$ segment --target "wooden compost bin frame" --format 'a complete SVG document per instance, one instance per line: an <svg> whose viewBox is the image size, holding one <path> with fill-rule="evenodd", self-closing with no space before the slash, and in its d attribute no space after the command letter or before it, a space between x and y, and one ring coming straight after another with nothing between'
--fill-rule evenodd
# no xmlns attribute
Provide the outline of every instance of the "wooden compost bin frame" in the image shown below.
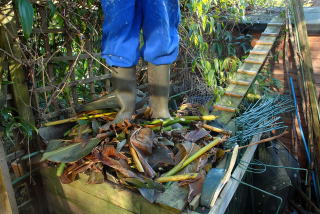
<svg viewBox="0 0 320 214"><path fill-rule="evenodd" d="M185 208L186 192L179 193L184 188L177 188L177 191L171 191L170 198L174 199L169 201L167 204L163 203L150 203L139 194L119 185L107 181L102 184L87 184L88 176L82 173L79 179L69 184L61 184L58 177L55 174L55 168L49 168L43 167L41 170L46 194L50 205L49 209L50 213L74 213L99 214L103 211L114 214L130 214L135 213L139 214L150 213L155 214L170 213L182 213L181 208ZM223 97L214 105L216 114L220 115L220 122L225 125L231 119L244 96L245 96L250 86L254 83L256 76L263 66L271 49L277 38L283 25L283 20L276 16L268 25L260 38L257 42L257 46L251 51L249 56L241 66L235 76L232 80ZM219 194L219 196L210 210L210 214L221 214L225 212L239 184L238 180L242 179L249 164L243 164L243 166L237 166L233 172L230 179L226 184ZM254 145L247 148L241 159L244 163L249 163L254 155L257 145ZM261 134L253 137L251 144L260 140ZM183 213L192 213L196 214L197 212L187 210ZM235 90L241 86L241 90Z"/></svg>

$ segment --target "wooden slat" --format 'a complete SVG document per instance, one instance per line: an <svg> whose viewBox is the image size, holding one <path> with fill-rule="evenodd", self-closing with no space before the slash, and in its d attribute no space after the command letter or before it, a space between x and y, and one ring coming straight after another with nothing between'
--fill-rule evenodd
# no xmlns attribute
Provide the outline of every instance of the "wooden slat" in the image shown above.
<svg viewBox="0 0 320 214"><path fill-rule="evenodd" d="M214 107L213 105L214 109L222 111L230 112L234 112L232 113L236 112L236 108L229 107L220 105L214 105Z"/></svg>
<svg viewBox="0 0 320 214"><path fill-rule="evenodd" d="M273 45L277 38L273 36L261 36L257 42L253 50L251 51L249 56L239 68L236 74L230 82L229 86L228 86L224 95L215 104L214 114L218 115L219 117L217 121L225 125L229 122L233 115L233 114L241 103L243 97L246 95L249 88L254 81L257 74L260 70L266 59ZM274 35L279 33L283 24L281 23L281 18L275 17L272 21L272 23L280 23L282 25L274 24L268 25L264 32L264 35L270 34Z"/></svg>
<svg viewBox="0 0 320 214"><path fill-rule="evenodd" d="M235 80L231 80L230 83L233 84L245 86L250 86L251 82L241 81Z"/></svg>
<svg viewBox="0 0 320 214"><path fill-rule="evenodd" d="M248 74L239 73L237 72L232 79L239 81L251 82L250 83L255 79L255 76Z"/></svg>
<svg viewBox="0 0 320 214"><path fill-rule="evenodd" d="M247 74L253 76L254 76L258 73L255 71L251 71L242 69L238 69L237 72L243 74Z"/></svg>
<svg viewBox="0 0 320 214"><path fill-rule="evenodd" d="M278 33L262 33L262 36L266 36L277 37L278 35Z"/></svg>
<svg viewBox="0 0 320 214"><path fill-rule="evenodd" d="M19 214L18 209L15 197L14 191L12 186L11 179L9 172L9 170L6 159L6 155L5 153L3 144L5 143L3 141L0 137L0 213L7 214Z"/></svg>
<svg viewBox="0 0 320 214"><path fill-rule="evenodd" d="M268 53L268 51L258 51L252 50L251 49L250 54L261 55L267 55Z"/></svg>
<svg viewBox="0 0 320 214"><path fill-rule="evenodd" d="M248 147L246 151L243 155L241 159L245 164L242 165L244 166L237 166L233 173L232 173L231 179L225 186L221 192L214 205L211 209L209 213L210 214L221 214L225 213L226 210L236 191L239 185L239 182L233 179L232 178L234 178L238 180L242 180L243 176L245 175L248 164L251 160L256 150L257 146L258 145L255 145ZM253 143L259 141L261 137L261 134L254 136L250 143Z"/></svg>
<svg viewBox="0 0 320 214"><path fill-rule="evenodd" d="M252 50L251 49L250 54L252 51L256 52L254 51L259 52L263 52L267 54L268 54L272 47L273 46L262 45L256 44Z"/></svg>
<svg viewBox="0 0 320 214"><path fill-rule="evenodd" d="M224 92L224 95L233 97L242 98L244 97L244 95L236 93L230 92Z"/></svg>
<svg viewBox="0 0 320 214"><path fill-rule="evenodd" d="M282 23L280 22L278 23L268 23L268 26L275 26L280 27L284 25L283 21Z"/></svg>
<svg viewBox="0 0 320 214"><path fill-rule="evenodd" d="M168 209L158 205L150 203L139 194L122 186L110 183L111 182L105 182L101 184L89 184L87 183L89 175L79 174L79 179L69 184L62 184L56 174L56 168L46 168L42 167L41 171L45 188L45 192L53 202L54 206L50 206L50 213L74 213L99 214L103 211L114 214L142 213L163 214L163 213L170 214L178 213L176 209Z"/></svg>
<svg viewBox="0 0 320 214"><path fill-rule="evenodd" d="M256 40L256 44L263 45L273 45L273 42L265 41L258 40L257 42Z"/></svg>
<svg viewBox="0 0 320 214"><path fill-rule="evenodd" d="M262 34L277 34L278 35L280 31L281 28L273 26L269 26L269 24Z"/></svg>
<svg viewBox="0 0 320 214"><path fill-rule="evenodd" d="M263 64L266 58L267 54L263 55L259 55L251 54L247 57L248 58L243 61L246 63L257 64L261 64L259 65Z"/></svg>

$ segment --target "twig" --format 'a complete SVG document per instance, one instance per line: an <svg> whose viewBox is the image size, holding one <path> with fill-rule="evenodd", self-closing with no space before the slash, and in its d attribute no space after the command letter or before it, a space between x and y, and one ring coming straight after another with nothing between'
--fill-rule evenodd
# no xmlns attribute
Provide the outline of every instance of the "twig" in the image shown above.
<svg viewBox="0 0 320 214"><path fill-rule="evenodd" d="M66 86L67 85L67 81L71 76L74 71L74 68L77 62L81 52L83 50L83 46L82 45L81 50L77 56L76 60L73 63L73 64L70 69L61 87L60 90L56 90L53 94L49 101L46 105L46 109L45 107L44 112L46 111L49 106L50 106L54 99L60 95Z"/></svg>
<svg viewBox="0 0 320 214"><path fill-rule="evenodd" d="M20 64L23 65L24 63L20 60L5 50L1 48L0 47L0 51L1 51L8 56L16 61Z"/></svg>
<svg viewBox="0 0 320 214"><path fill-rule="evenodd" d="M268 138L262 140L257 142L251 143L248 145L242 146L238 148L241 149L245 148L259 144L271 141L281 137L286 134L290 132L286 131L284 131L282 134ZM224 152L230 152L233 150L229 149L228 150L224 150Z"/></svg>

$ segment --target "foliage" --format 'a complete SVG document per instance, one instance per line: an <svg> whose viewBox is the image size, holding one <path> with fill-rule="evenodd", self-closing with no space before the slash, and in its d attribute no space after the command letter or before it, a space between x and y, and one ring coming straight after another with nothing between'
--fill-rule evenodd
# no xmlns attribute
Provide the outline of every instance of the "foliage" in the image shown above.
<svg viewBox="0 0 320 214"><path fill-rule="evenodd" d="M16 116L14 116L15 112L16 111L12 108L8 107L2 107L0 110L0 129L3 130L4 136L12 142L14 142L13 139L17 134L18 133L22 134L23 137L26 137L30 139L32 137L33 131L37 131L37 129L32 125L26 121L23 121L20 117Z"/></svg>
<svg viewBox="0 0 320 214"><path fill-rule="evenodd" d="M78 0L35 2L31 5L29 0L16 0L16 4L19 14L21 24L26 37L30 35L33 26L41 29L44 20L48 23L48 27L52 29L65 29L65 33L49 33L47 42L42 34L34 33L22 46L28 59L41 59L26 65L30 71L30 76L34 77L34 87L37 88L65 83L90 77L90 73L94 75L100 75L105 73L103 66L97 61L93 59L82 59L76 60L73 65L70 61L49 63L42 59L51 55L56 56L76 55L88 52L93 53L100 53L102 21L103 17L99 0ZM242 34L237 25L252 4L259 7L270 6L271 1L233 0L180 0L182 18L180 28L181 41L180 46L180 59L177 65L186 67L202 78L212 90L216 97L223 93L224 89L243 58L251 48L250 44L251 36ZM44 93L39 93L39 106L42 114L53 111L55 105L46 105L52 96L56 97L58 108L63 109L69 108L73 103L72 98L76 94L77 101L91 101L98 94L104 93L106 84L102 81L97 81L93 84L79 84L75 86L76 92L70 87L64 87L63 90L48 91ZM40 17L42 7L46 9L46 17Z"/></svg>
<svg viewBox="0 0 320 214"><path fill-rule="evenodd" d="M187 58L192 58L192 70L200 72L203 77L210 88L212 88L215 95L221 94L232 73L235 72L240 62L240 58L239 57L247 53L251 48L250 44L251 36L247 35L242 35L240 32L236 34L237 29L235 28L238 21L244 16L245 6L241 1L225 0L220 1L216 0L198 0L186 1L181 1L182 16L181 31L182 40L181 38L182 47L181 48L187 51L181 51L188 54Z"/></svg>
<svg viewBox="0 0 320 214"><path fill-rule="evenodd" d="M29 37L32 31L34 15L34 10L29 0L18 0L16 1L19 13L20 20L23 30L25 37Z"/></svg>

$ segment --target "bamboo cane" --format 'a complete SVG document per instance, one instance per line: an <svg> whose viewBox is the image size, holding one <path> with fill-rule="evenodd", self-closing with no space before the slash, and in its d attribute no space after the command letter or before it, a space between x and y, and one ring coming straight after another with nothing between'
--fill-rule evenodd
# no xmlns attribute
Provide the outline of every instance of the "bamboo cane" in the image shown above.
<svg viewBox="0 0 320 214"><path fill-rule="evenodd" d="M188 173L186 174L178 175L162 177L157 178L155 181L161 183L169 182L174 181L178 181L194 179L198 177L199 173Z"/></svg>
<svg viewBox="0 0 320 214"><path fill-rule="evenodd" d="M138 157L136 152L132 146L130 144L130 151L134 162L136 166L138 171L140 172L144 172L143 166L142 165Z"/></svg>
<svg viewBox="0 0 320 214"><path fill-rule="evenodd" d="M185 160L183 160L175 167L168 172L164 174L165 175L161 177L166 177L174 175L178 172L180 171L188 165L193 161L200 157L201 156L215 146L225 141L227 141L222 139L218 137L216 139L199 150L194 154L190 157Z"/></svg>
<svg viewBox="0 0 320 214"><path fill-rule="evenodd" d="M109 113L104 113L92 115L81 116L79 117L74 117L66 119L50 122L44 124L44 126L51 126L58 125L71 122L75 122L79 120L85 120L97 118L108 116L114 116L118 113L114 112L107 112Z"/></svg>
<svg viewBox="0 0 320 214"><path fill-rule="evenodd" d="M230 131L215 127L205 124L203 124L202 127L211 131L213 131L218 133L227 134L225 135L230 135L233 133Z"/></svg>

